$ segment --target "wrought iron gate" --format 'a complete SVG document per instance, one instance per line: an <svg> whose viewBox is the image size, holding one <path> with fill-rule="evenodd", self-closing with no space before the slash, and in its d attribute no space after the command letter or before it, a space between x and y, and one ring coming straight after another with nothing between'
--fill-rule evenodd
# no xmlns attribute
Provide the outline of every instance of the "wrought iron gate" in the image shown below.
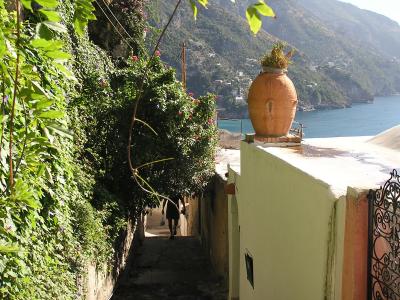
<svg viewBox="0 0 400 300"><path fill-rule="evenodd" d="M369 221L368 278L368 300L400 300L400 177L395 169L392 171L390 179L379 189L375 191L371 191L369 196Z"/></svg>

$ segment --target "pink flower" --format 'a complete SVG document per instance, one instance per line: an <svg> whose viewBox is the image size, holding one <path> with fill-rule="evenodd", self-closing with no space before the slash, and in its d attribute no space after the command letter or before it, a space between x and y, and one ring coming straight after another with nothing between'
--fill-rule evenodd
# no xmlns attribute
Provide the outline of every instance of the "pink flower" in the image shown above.
<svg viewBox="0 0 400 300"><path fill-rule="evenodd" d="M178 114L180 116L183 114L182 111L179 111Z"/></svg>
<svg viewBox="0 0 400 300"><path fill-rule="evenodd" d="M138 56L135 55L131 57L132 61L136 62L137 61L139 60Z"/></svg>
<svg viewBox="0 0 400 300"><path fill-rule="evenodd" d="M208 124L211 125L215 122L214 121L211 117L209 120L208 118Z"/></svg>
<svg viewBox="0 0 400 300"><path fill-rule="evenodd" d="M191 92L190 92L187 94L191 97L193 97L195 95Z"/></svg>
<svg viewBox="0 0 400 300"><path fill-rule="evenodd" d="M159 57L160 57L161 53L158 49L155 53L156 56Z"/></svg>

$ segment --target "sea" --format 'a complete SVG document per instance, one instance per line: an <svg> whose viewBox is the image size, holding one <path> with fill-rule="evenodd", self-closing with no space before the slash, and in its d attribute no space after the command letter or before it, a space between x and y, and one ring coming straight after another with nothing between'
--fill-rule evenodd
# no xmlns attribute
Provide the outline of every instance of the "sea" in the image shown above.
<svg viewBox="0 0 400 300"><path fill-rule="evenodd" d="M376 97L372 103L366 104L354 104L350 108L326 110L318 110L306 112L300 111L296 113L295 121L304 125L304 138L336 137L355 136L372 136L384 131L392 127L400 124L400 95L397 96L381 97ZM233 132L252 133L254 130L249 119L243 119L241 120L218 120L218 127Z"/></svg>

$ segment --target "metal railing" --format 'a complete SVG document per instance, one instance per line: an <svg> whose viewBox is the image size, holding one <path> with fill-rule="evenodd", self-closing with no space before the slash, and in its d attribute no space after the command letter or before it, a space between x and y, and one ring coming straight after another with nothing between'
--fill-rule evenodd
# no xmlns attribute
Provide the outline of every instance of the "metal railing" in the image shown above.
<svg viewBox="0 0 400 300"><path fill-rule="evenodd" d="M304 128L306 128L303 124L298 122L294 121L289 133L302 139L303 139L304 135ZM217 127L219 127L219 121L226 121L231 122L229 121L236 122L240 122L240 132L243 136L243 119L222 118L221 118L217 118Z"/></svg>
<svg viewBox="0 0 400 300"><path fill-rule="evenodd" d="M240 122L240 133L243 134L243 121L242 119L238 119L224 118L217 118L217 127L219 127L219 121L227 121Z"/></svg>
<svg viewBox="0 0 400 300"><path fill-rule="evenodd" d="M377 190L371 190L369 196L368 255L367 266L368 270L367 291L367 300L400 300L400 291L399 287L400 281L400 270L399 266L400 252L400 176L395 169L390 174L391 177L387 180L383 187Z"/></svg>

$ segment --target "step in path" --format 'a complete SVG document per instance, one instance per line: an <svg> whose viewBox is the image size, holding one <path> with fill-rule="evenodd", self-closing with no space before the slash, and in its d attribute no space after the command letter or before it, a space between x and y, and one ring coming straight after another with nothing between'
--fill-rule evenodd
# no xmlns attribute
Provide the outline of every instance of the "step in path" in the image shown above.
<svg viewBox="0 0 400 300"><path fill-rule="evenodd" d="M177 237L173 240L170 240L166 237L153 237L145 239L143 245L135 254L128 271L122 277L111 300L148 300L152 299L181 300L227 300L226 288L223 283L223 280L215 275L212 270L209 262L204 254L198 239L193 237Z"/></svg>

